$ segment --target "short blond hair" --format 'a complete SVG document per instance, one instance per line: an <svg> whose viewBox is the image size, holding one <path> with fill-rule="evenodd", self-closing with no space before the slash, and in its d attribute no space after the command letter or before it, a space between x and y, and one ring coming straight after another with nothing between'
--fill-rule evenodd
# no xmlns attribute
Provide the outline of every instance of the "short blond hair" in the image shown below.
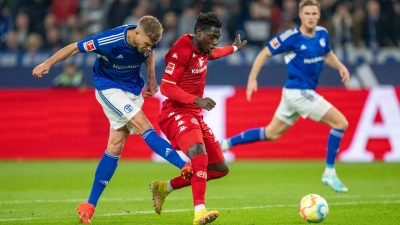
<svg viewBox="0 0 400 225"><path fill-rule="evenodd" d="M138 28L142 30L146 36L150 38L152 41L157 42L161 39L163 31L163 29L161 24L158 19L152 16L143 16L138 22Z"/></svg>
<svg viewBox="0 0 400 225"><path fill-rule="evenodd" d="M301 0L299 4L299 11L301 11L303 7L308 6L317 6L319 10L321 9L320 4L317 0Z"/></svg>

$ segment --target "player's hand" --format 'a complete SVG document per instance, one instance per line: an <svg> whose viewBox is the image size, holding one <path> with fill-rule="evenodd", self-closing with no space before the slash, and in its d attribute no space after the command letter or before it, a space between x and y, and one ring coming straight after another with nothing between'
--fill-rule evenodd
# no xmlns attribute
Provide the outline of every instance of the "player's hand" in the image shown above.
<svg viewBox="0 0 400 225"><path fill-rule="evenodd" d="M244 47L244 45L248 42L245 40L241 42L240 35L239 33L235 39L234 43L232 45L237 47L238 49L238 51Z"/></svg>
<svg viewBox="0 0 400 225"><path fill-rule="evenodd" d="M252 101L251 100L252 93L257 91L258 84L257 81L258 80L252 79L248 81L246 92L246 97L248 101Z"/></svg>
<svg viewBox="0 0 400 225"><path fill-rule="evenodd" d="M149 79L148 81L149 89L144 93L148 92L149 96L146 97L154 96L158 91L158 87L156 83L156 80L154 79Z"/></svg>
<svg viewBox="0 0 400 225"><path fill-rule="evenodd" d="M215 107L216 103L213 99L206 97L208 98L198 98L198 97L194 100L194 104L198 105L200 107L209 111Z"/></svg>
<svg viewBox="0 0 400 225"><path fill-rule="evenodd" d="M346 67L344 66L340 68L339 71L340 75L342 79L341 81L346 85L350 78L350 75Z"/></svg>
<svg viewBox="0 0 400 225"><path fill-rule="evenodd" d="M41 78L44 75L49 73L50 67L50 66L44 63L43 63L39 65L34 68L32 73L33 75L33 76Z"/></svg>
<svg viewBox="0 0 400 225"><path fill-rule="evenodd" d="M142 92L143 99L144 98L151 97L152 95L150 89L148 88L147 90Z"/></svg>

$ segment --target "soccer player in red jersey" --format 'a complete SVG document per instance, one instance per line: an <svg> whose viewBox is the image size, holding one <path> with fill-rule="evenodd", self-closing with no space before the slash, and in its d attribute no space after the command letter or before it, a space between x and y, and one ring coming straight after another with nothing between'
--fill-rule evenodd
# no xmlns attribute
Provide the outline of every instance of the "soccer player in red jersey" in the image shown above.
<svg viewBox="0 0 400 225"><path fill-rule="evenodd" d="M193 175L189 181L180 176L174 178L169 181L154 181L150 184L153 194L153 198L156 212L160 214L166 198L169 193L175 190L191 185L195 209L193 224L204 224L213 222L218 216L218 211L206 211L205 205L206 181L220 178L228 174L229 170L226 164L218 141L211 130L203 120L201 113L202 109L211 110L215 107L216 103L213 99L203 96L206 78L208 60L214 60L232 54L245 46L246 41L241 42L239 34L232 46L216 47L220 36L222 23L216 14L209 12L199 14L194 29L194 34L187 34L180 37L165 56L166 67L160 89L162 94L169 98L163 102L159 120L160 127L174 148L182 150L190 159L193 169Z"/></svg>

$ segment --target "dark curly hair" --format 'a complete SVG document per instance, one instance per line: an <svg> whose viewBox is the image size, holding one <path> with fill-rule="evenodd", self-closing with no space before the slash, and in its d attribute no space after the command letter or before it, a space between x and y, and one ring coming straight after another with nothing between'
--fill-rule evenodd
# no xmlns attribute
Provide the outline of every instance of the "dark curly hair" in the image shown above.
<svg viewBox="0 0 400 225"><path fill-rule="evenodd" d="M194 28L194 32L196 32L197 29L205 30L209 29L213 26L217 28L221 28L222 24L221 20L219 18L215 13L211 12L206 12L208 13L199 13L201 14L197 17L197 21Z"/></svg>

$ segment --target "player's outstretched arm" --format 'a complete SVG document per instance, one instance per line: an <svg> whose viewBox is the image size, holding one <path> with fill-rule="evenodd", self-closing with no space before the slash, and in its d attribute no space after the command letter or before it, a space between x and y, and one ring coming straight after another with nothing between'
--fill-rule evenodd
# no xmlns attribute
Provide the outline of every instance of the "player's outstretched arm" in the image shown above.
<svg viewBox="0 0 400 225"><path fill-rule="evenodd" d="M213 60L221 58L229 55L232 54L237 51L241 50L247 42L246 40L242 41L241 42L240 35L239 33L238 35L235 40L235 41L232 46L218 47L217 46L214 50L208 57L209 60Z"/></svg>
<svg viewBox="0 0 400 225"><path fill-rule="evenodd" d="M267 59L271 57L272 55L268 47L265 47L257 56L254 62L250 73L248 78L248 82L246 92L246 97L248 101L252 101L251 100L252 93L257 91L257 86L258 86L257 82L257 78L260 71L262 67L265 63Z"/></svg>
<svg viewBox="0 0 400 225"><path fill-rule="evenodd" d="M145 98L147 97L154 96L158 91L158 89L155 74L155 67L154 58L155 52L153 49L153 51L150 56L149 56L145 62L146 70L147 68L148 82L148 86L149 84L148 90L143 93L143 97Z"/></svg>
<svg viewBox="0 0 400 225"><path fill-rule="evenodd" d="M339 60L333 52L334 51L331 51L325 55L325 57L324 62L330 66L331 67L339 71L339 73L342 79L342 82L346 85L349 79L350 75L347 69Z"/></svg>
<svg viewBox="0 0 400 225"><path fill-rule="evenodd" d="M41 78L44 75L49 73L50 67L59 62L63 60L67 59L76 54L80 52L79 51L77 43L73 43L61 49L48 59L41 64L35 67L32 72L33 76Z"/></svg>

